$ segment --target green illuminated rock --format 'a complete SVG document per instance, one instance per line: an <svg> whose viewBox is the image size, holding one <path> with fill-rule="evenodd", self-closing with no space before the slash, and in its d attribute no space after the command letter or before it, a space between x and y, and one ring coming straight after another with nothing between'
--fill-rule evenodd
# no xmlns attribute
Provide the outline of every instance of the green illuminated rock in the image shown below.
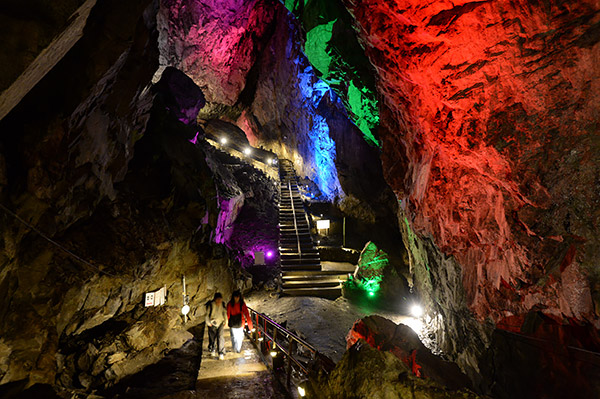
<svg viewBox="0 0 600 399"><path fill-rule="evenodd" d="M303 26L306 32L306 39L304 50L308 59L320 76L338 95L344 103L350 116L362 133L366 141L372 145L381 146L376 134L379 121L379 114L375 88L374 71L357 39L356 35L352 27L352 17L338 0L282 0L286 8L293 13Z"/></svg>
<svg viewBox="0 0 600 399"><path fill-rule="evenodd" d="M388 254L378 248L376 244L372 242L368 242L361 253L358 264L358 268L354 276L368 282L380 282L383 278L384 272L389 263Z"/></svg>
<svg viewBox="0 0 600 399"><path fill-rule="evenodd" d="M370 300L381 301L392 303L399 303L408 296L408 287L407 282L398 269L398 265L391 261L388 254L377 246L374 242L370 241L365 246L361 252L354 275L344 285L344 296L351 298L369 298Z"/></svg>

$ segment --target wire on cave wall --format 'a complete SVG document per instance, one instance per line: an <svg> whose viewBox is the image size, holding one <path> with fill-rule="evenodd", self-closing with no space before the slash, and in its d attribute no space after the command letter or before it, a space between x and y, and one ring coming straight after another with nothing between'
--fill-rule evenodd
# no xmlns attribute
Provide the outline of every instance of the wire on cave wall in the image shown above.
<svg viewBox="0 0 600 399"><path fill-rule="evenodd" d="M34 226L22 218L17 214L4 205L5 204L0 203L0 208L8 214L16 219L31 230L35 232L43 238L58 248L84 265L91 268L100 273L113 277L117 277L116 275L109 272L105 271L94 265L90 262L84 259L54 240Z"/></svg>

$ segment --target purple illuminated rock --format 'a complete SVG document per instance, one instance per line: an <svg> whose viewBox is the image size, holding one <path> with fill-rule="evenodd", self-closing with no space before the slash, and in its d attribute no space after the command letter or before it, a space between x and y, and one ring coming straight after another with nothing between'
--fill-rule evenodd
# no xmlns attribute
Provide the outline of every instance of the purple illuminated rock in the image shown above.
<svg viewBox="0 0 600 399"><path fill-rule="evenodd" d="M201 108L203 108L206 102L203 94L200 88L195 84L193 80L180 70L172 67L167 67L164 71L160 80L157 84L156 88L162 96L164 102L167 108L177 119L186 124L195 124L196 118Z"/></svg>

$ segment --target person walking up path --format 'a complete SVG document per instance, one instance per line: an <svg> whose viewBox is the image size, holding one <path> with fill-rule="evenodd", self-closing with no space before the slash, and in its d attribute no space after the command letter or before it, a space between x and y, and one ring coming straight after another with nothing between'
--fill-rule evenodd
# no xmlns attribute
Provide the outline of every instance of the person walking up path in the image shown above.
<svg viewBox="0 0 600 399"><path fill-rule="evenodd" d="M246 324L251 331L253 326L248 309L239 290L233 292L232 297L227 306L227 312L228 326L230 327L230 331L233 349L236 353L240 353L244 336L243 329Z"/></svg>
<svg viewBox="0 0 600 399"><path fill-rule="evenodd" d="M219 359L223 360L225 355L225 342L224 333L225 323L228 318L228 313L222 298L222 294L217 292L214 296L213 300L208 303L205 321L208 328L208 332L209 342L208 349L212 356L216 357L218 352Z"/></svg>

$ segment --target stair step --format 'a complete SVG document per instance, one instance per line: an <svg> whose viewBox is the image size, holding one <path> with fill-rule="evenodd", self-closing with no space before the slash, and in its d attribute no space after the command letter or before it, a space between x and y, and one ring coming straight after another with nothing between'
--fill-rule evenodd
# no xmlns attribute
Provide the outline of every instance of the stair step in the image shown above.
<svg viewBox="0 0 600 399"><path fill-rule="evenodd" d="M301 262L281 262L281 267L283 268L287 268L292 269L297 266L302 265L308 265L312 266L317 265L321 266L321 262L320 259L307 259Z"/></svg>
<svg viewBox="0 0 600 399"><path fill-rule="evenodd" d="M283 289L290 288L305 288L328 287L336 287L340 285L340 281L338 279L334 279L328 278L330 279L314 279L300 280L284 281L283 286L282 284Z"/></svg>
<svg viewBox="0 0 600 399"><path fill-rule="evenodd" d="M287 271L285 272L292 271L320 271L321 267L320 263L318 264L301 264L290 266L281 266L282 271Z"/></svg>
<svg viewBox="0 0 600 399"><path fill-rule="evenodd" d="M292 239L294 240L298 237L302 240L312 240L310 233L306 232L301 232L295 233L297 232L292 232L288 233L287 232L283 233L280 233L279 236L280 239L284 239L288 240Z"/></svg>
<svg viewBox="0 0 600 399"><path fill-rule="evenodd" d="M307 261L316 263L321 261L319 254L313 253L302 253L302 257L292 253L281 253L281 260L282 264L300 263L303 261Z"/></svg>
<svg viewBox="0 0 600 399"><path fill-rule="evenodd" d="M284 280L290 280L306 278L328 278L335 277L341 280L347 280L348 273L341 272L332 270L309 271L286 270L281 272L282 278Z"/></svg>
<svg viewBox="0 0 600 399"><path fill-rule="evenodd" d="M299 242L302 247L310 246L313 246L314 248L314 244L311 238L307 236L304 236L307 238L298 237L294 236L292 237L280 237L280 246L283 248L287 247L290 248L297 245Z"/></svg>
<svg viewBox="0 0 600 399"><path fill-rule="evenodd" d="M297 250L297 245L295 246L288 246L280 247L280 251L282 258L298 258L296 259L305 258L303 259L310 258L316 258L320 255L318 253L314 252L314 248L311 246L301 246L301 252L302 256L299 256Z"/></svg>
<svg viewBox="0 0 600 399"><path fill-rule="evenodd" d="M307 231L306 233L291 231L293 232L283 232L279 234L280 238L285 239L294 239L294 241L298 235L301 239L308 240L312 240L311 236Z"/></svg>
<svg viewBox="0 0 600 399"><path fill-rule="evenodd" d="M293 254L285 253L281 253L281 264L294 264L310 262L315 263L319 263L321 260L318 254L314 254L303 253L301 257Z"/></svg>
<svg viewBox="0 0 600 399"><path fill-rule="evenodd" d="M300 239L311 240L311 236L308 232L304 233L300 232L296 233L297 232L284 232L279 234L280 238L287 239L294 239L294 241L298 235Z"/></svg>
<svg viewBox="0 0 600 399"><path fill-rule="evenodd" d="M280 247L280 252L282 256L296 254L298 250L298 245L288 244ZM302 258L298 257L298 259L305 259L309 258L313 259L317 259L316 254L308 253L312 248L312 244L310 245L300 245L301 253L303 254Z"/></svg>
<svg viewBox="0 0 600 399"><path fill-rule="evenodd" d="M281 270L284 271L308 270L321 270L321 265L320 261L309 261L305 262L289 264L281 264ZM308 267L306 268L302 269L304 268L302 267Z"/></svg>
<svg viewBox="0 0 600 399"><path fill-rule="evenodd" d="M341 296L341 292L342 288L341 284L335 287L326 287L304 288L285 288L282 290L282 294L288 296L314 296L327 298L334 299Z"/></svg>
<svg viewBox="0 0 600 399"><path fill-rule="evenodd" d="M296 262L287 262L281 261L281 267L284 268L294 268L295 266L302 265L306 265L313 266L318 265L320 267L321 263L320 259L304 259L304 260Z"/></svg>
<svg viewBox="0 0 600 399"><path fill-rule="evenodd" d="M309 238L302 239L301 236L298 240L295 236L291 238L280 238L280 247L283 248L291 248L295 247L299 244L304 248L314 249L314 245L313 241Z"/></svg>

